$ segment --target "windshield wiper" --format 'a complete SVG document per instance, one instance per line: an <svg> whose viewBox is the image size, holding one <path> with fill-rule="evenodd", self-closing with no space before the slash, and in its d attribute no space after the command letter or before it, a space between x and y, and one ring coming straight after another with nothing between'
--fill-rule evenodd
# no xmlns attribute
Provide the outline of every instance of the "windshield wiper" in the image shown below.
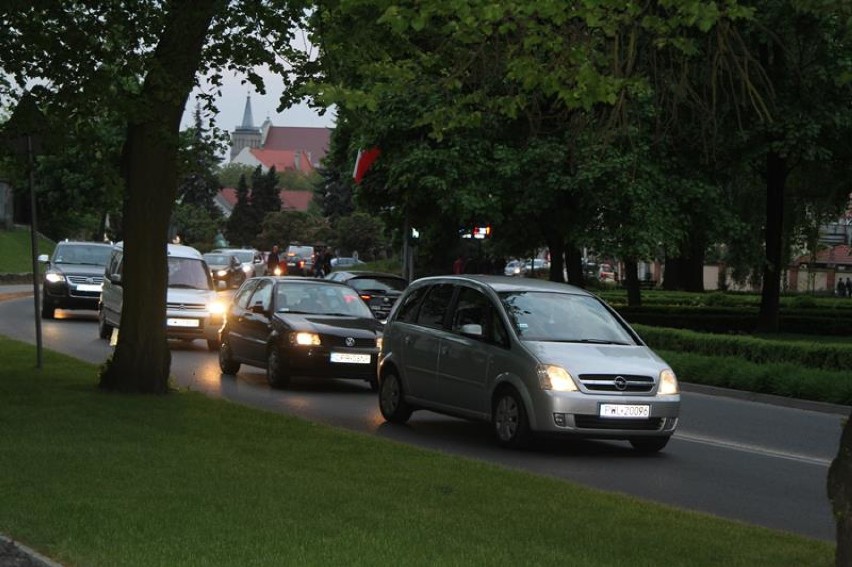
<svg viewBox="0 0 852 567"><path fill-rule="evenodd" d="M172 284L167 287L173 288L190 289L205 289L189 284L185 284L179 283L177 284Z"/></svg>
<svg viewBox="0 0 852 567"><path fill-rule="evenodd" d="M575 343L590 344L617 345L628 346L630 343L621 342L602 339L544 339L550 342Z"/></svg>

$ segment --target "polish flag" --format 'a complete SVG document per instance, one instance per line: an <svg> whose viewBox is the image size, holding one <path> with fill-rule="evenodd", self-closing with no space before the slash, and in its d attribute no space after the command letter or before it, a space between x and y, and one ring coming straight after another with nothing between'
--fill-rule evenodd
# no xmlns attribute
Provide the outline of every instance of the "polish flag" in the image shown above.
<svg viewBox="0 0 852 567"><path fill-rule="evenodd" d="M378 147L373 147L365 150L359 150L356 160L353 176L355 183L360 183L367 172L375 160L379 157L381 151Z"/></svg>

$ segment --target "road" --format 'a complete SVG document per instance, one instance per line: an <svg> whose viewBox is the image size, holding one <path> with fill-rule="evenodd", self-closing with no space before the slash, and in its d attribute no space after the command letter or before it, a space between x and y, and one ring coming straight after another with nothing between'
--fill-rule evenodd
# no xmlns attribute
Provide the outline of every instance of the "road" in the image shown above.
<svg viewBox="0 0 852 567"><path fill-rule="evenodd" d="M269 389L262 370L243 366L236 377L220 375L215 353L208 352L203 341L190 344L173 343L172 373L179 386L270 411L293 414L304 418L423 447L561 479L604 490L620 492L645 499L829 541L834 540L834 525L825 489L827 470L838 448L843 421L849 409L827 406L790 407L698 392L685 383L679 429L663 453L645 456L633 451L627 443L595 441L541 441L531 450L519 452L500 449L494 444L488 425L441 416L427 411L416 412L405 427L385 423L378 410L375 396L362 381L294 379L292 386L283 392ZM112 352L107 342L98 339L95 312L57 312L57 320L42 322L44 347L99 364ZM0 301L0 334L35 344L32 297Z"/></svg>

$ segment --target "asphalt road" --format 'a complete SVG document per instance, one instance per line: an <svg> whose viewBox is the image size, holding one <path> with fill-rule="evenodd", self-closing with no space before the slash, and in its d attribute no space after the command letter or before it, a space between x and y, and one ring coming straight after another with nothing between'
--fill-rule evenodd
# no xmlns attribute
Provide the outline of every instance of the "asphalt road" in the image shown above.
<svg viewBox="0 0 852 567"><path fill-rule="evenodd" d="M685 383L679 429L664 452L646 457L632 450L627 443L595 441L540 441L533 449L521 452L499 449L492 440L489 425L441 416L427 411L416 412L405 427L385 423L377 409L376 397L362 381L295 379L289 390L273 391L266 384L262 369L243 366L236 377L220 375L216 354L207 351L204 341L190 344L173 343L172 373L180 386L269 411L285 413L394 440L598 488L824 540L834 540L834 524L825 488L828 467L838 448L843 421L849 409L830 406L791 407L698 392ZM103 363L112 348L98 337L95 312L57 312L57 320L42 322L44 348L60 351L94 363ZM35 344L32 296L0 302L0 334Z"/></svg>

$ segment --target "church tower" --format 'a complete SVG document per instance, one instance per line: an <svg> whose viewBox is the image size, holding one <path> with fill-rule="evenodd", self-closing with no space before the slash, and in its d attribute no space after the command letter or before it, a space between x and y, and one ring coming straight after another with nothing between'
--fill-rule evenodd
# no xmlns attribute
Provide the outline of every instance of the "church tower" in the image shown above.
<svg viewBox="0 0 852 567"><path fill-rule="evenodd" d="M230 159L232 160L244 147L257 148L261 146L261 130L254 126L251 105L250 96L247 95L242 124L233 131L231 135L231 142Z"/></svg>

